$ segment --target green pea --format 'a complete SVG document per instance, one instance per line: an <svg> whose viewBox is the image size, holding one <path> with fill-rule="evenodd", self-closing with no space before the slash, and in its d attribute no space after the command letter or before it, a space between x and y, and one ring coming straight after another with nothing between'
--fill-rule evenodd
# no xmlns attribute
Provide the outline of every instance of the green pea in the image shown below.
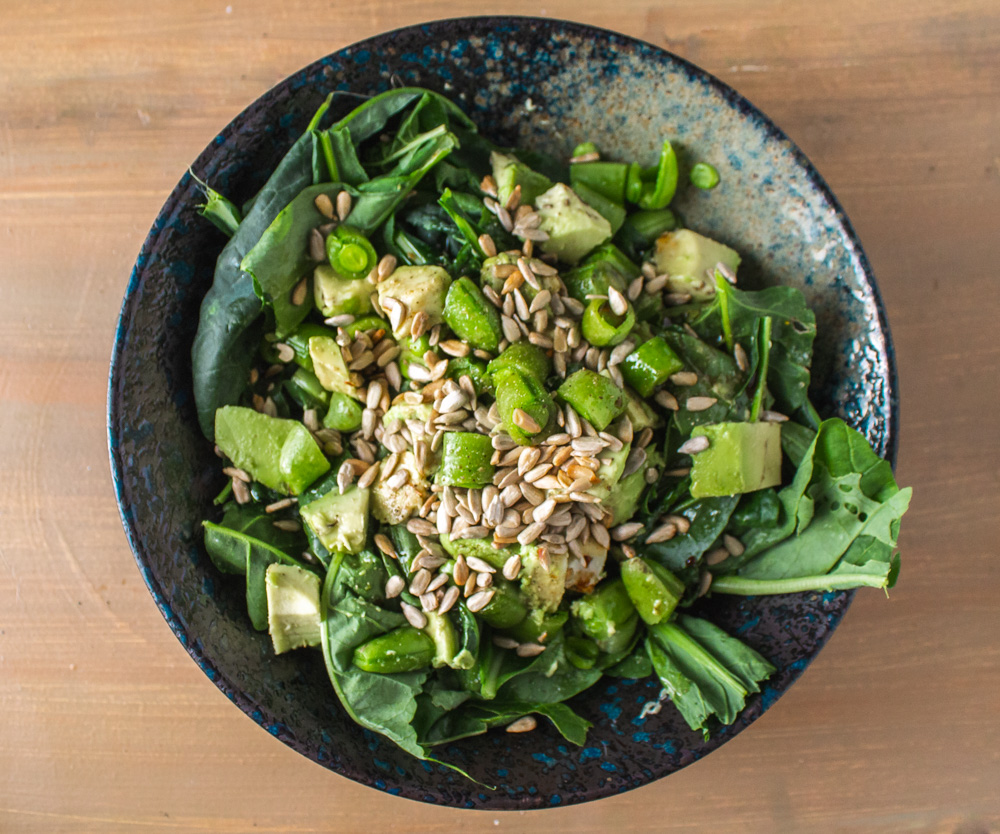
<svg viewBox="0 0 1000 834"><path fill-rule="evenodd" d="M706 190L712 189L719 183L720 179L719 173L715 167L707 163L697 163L692 168L689 175L690 181L695 187Z"/></svg>

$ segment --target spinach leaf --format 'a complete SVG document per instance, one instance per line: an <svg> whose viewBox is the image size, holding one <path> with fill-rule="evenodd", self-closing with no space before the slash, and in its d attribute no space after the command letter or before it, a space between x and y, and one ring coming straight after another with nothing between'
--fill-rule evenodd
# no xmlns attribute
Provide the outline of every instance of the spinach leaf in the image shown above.
<svg viewBox="0 0 1000 834"><path fill-rule="evenodd" d="M707 739L709 734L709 721L713 716L722 724L731 724L745 705L746 695L760 691L759 682L772 674L776 669L755 651L706 620L681 615L676 622L650 626L646 646L653 667L673 702L693 730L702 730Z"/></svg>
<svg viewBox="0 0 1000 834"><path fill-rule="evenodd" d="M725 496L690 500L674 510L692 523L688 532L661 543L636 545L636 549L640 556L653 559L689 583L696 578L698 564L702 556L723 532L739 500L739 496Z"/></svg>
<svg viewBox="0 0 1000 834"><path fill-rule="evenodd" d="M238 207L223 195L212 188L204 181L200 179L189 168L189 173L198 185L205 197L206 203L197 206L198 214L207 219L228 237L233 237L242 219L242 215Z"/></svg>
<svg viewBox="0 0 1000 834"><path fill-rule="evenodd" d="M705 339L714 340L722 330L722 307L726 308L734 340L746 346L755 340L760 321L767 317L773 318L772 349L767 376L767 384L780 409L789 415L807 403L813 343L816 333L815 315L809 308L801 291L794 287L777 286L758 291L743 291L720 280L716 300L692 322L693 328Z"/></svg>
<svg viewBox="0 0 1000 834"><path fill-rule="evenodd" d="M694 412L683 409L674 413L673 421L683 437L687 437L695 426L734 420L742 421L746 419L748 400L745 393L746 379L733 358L681 329L671 327L660 334L685 362L685 367L697 373L698 379L697 384L684 388L684 398L695 396L714 397L719 401L706 410Z"/></svg>
<svg viewBox="0 0 1000 834"><path fill-rule="evenodd" d="M272 518L266 515L259 506L232 503L226 510L219 524L203 521L206 549L213 563L221 572L246 575L246 598L249 617L254 628L260 632L267 629L267 604L264 580L267 567L276 562L314 570L311 566L292 555L304 551L305 540L301 533L291 533L274 527Z"/></svg>
<svg viewBox="0 0 1000 834"><path fill-rule="evenodd" d="M640 640L628 656L616 664L604 669L604 675L615 677L639 679L647 677L653 673L653 668L647 651L644 642ZM641 630L637 630L638 636Z"/></svg>
<svg viewBox="0 0 1000 834"><path fill-rule="evenodd" d="M402 614L384 609L357 596L351 587L357 568L351 556L336 553L327 574L321 595L322 648L329 677L342 704L355 722L390 739L407 752L421 759L427 758L426 750L420 742L411 723L417 711L417 699L427 678L427 671L392 674L364 673L353 664L354 649L373 638L404 625L406 621Z"/></svg>
<svg viewBox="0 0 1000 834"><path fill-rule="evenodd" d="M761 550L768 537L753 542L755 556L744 563L732 577L719 577L720 584L713 583L713 592L748 594L779 593L812 590L840 589L865 585L888 588L895 579L899 562L892 556L897 542L900 519L908 506L912 490L898 488L888 463L877 457L863 436L838 419L823 421L814 441L811 454L804 458L792 484L780 492L784 520L771 536L787 531L789 536Z"/></svg>
<svg viewBox="0 0 1000 834"><path fill-rule="evenodd" d="M584 744L587 732L592 724L575 713L570 707L560 703L547 704L515 700L467 701L455 709L446 709L422 697L415 722L420 728L418 735L423 745L429 747L484 733L491 728L506 725L526 715L535 714L547 717L566 740L579 746Z"/></svg>
<svg viewBox="0 0 1000 834"><path fill-rule="evenodd" d="M596 683L602 673L597 669L582 670L572 665L565 654L562 633L549 643L545 652L531 659L529 664L515 672L511 671L497 691L497 699L512 699L539 704L549 704L561 702L578 694Z"/></svg>

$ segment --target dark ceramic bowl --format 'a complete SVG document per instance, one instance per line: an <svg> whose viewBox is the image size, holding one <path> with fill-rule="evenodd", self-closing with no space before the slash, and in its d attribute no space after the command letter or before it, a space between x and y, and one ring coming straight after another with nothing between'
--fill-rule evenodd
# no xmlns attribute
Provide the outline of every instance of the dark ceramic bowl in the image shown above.
<svg viewBox="0 0 1000 834"><path fill-rule="evenodd" d="M214 261L225 240L194 212L200 194L186 174L169 197L142 247L124 298L111 364L108 420L112 470L123 523L144 579L171 629L212 681L247 715L282 742L337 773L389 793L438 804L489 809L546 807L597 799L649 783L706 755L754 721L788 688L822 647L850 604L851 593L708 599L700 610L758 650L778 667L762 695L752 697L736 724L702 740L669 705L642 719L642 706L661 692L655 680L605 680L573 701L573 707L594 723L585 748L569 746L544 722L531 734L493 733L446 746L439 754L497 790L483 788L439 766L419 762L352 722L340 708L318 653L298 652L275 658L268 637L249 628L241 585L216 573L201 545L200 525L222 483L211 447L197 430L189 357L201 299L212 281ZM582 139L649 164L665 135L687 154L716 164L722 184L710 193L683 188L679 208L689 226L735 246L743 255L742 284L791 284L803 290L819 316L812 395L822 413L839 415L863 432L881 454L894 457L897 421L896 379L889 331L871 270L850 224L820 175L782 131L732 89L691 64L658 48L608 31L548 19L476 18L442 21L379 35L316 62L263 95L211 141L192 169L238 202L255 193L330 89L372 94L398 83L431 87L456 98L489 136L503 144L527 146L565 155ZM335 102L342 113L357 103L346 95Z"/></svg>

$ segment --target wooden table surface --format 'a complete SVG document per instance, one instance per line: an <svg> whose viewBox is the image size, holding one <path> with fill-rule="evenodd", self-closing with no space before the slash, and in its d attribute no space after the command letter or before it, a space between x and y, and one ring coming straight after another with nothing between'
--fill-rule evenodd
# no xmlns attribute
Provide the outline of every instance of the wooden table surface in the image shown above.
<svg viewBox="0 0 1000 834"><path fill-rule="evenodd" d="M1000 446L998 246L1000 242L1000 3L943 0L805 2L712 0L542 0L541 13L614 28L675 51L732 84L777 121L817 165L849 212L878 275L898 353L903 404L898 479L916 489L901 537L905 568L892 597L863 591L827 648L779 705L719 752L662 782L594 804L530 814L455 812L385 796L323 770L270 737L235 709L191 661L159 615L138 573L119 522L109 475L105 429L106 378L116 316L134 258L162 202L186 167L222 126L269 87L309 62L358 39L411 22L489 10L478 3L225 0L152 3L120 0L3 0L0 4L0 831L539 831L833 831L1000 832ZM534 14L540 6L511 1L494 10Z"/></svg>

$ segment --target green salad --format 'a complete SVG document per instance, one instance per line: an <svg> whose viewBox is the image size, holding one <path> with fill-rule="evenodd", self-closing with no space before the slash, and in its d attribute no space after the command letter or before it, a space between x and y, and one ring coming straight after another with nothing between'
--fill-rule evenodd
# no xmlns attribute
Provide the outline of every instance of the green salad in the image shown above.
<svg viewBox="0 0 1000 834"><path fill-rule="evenodd" d="M910 497L862 435L838 419L821 419L807 397L816 318L797 288L741 289L738 251L682 224L669 207L678 188L714 188L719 175L708 162L683 171L668 140L653 167L608 159L588 142L566 160L493 145L455 103L427 89L402 88L373 97L328 127L328 99L256 195L240 208L205 184L203 214L229 236L203 304L191 360L198 416L228 480L204 529L206 550L219 571L244 577L249 626L270 633L276 653L316 646L343 707L355 721L424 759L435 745L499 728L521 733L548 719L568 741L582 745L590 724L565 703L606 676L655 677L690 727L707 734L732 722L775 667L753 649L692 611L705 594L757 595L892 586L898 573L897 536Z"/></svg>

